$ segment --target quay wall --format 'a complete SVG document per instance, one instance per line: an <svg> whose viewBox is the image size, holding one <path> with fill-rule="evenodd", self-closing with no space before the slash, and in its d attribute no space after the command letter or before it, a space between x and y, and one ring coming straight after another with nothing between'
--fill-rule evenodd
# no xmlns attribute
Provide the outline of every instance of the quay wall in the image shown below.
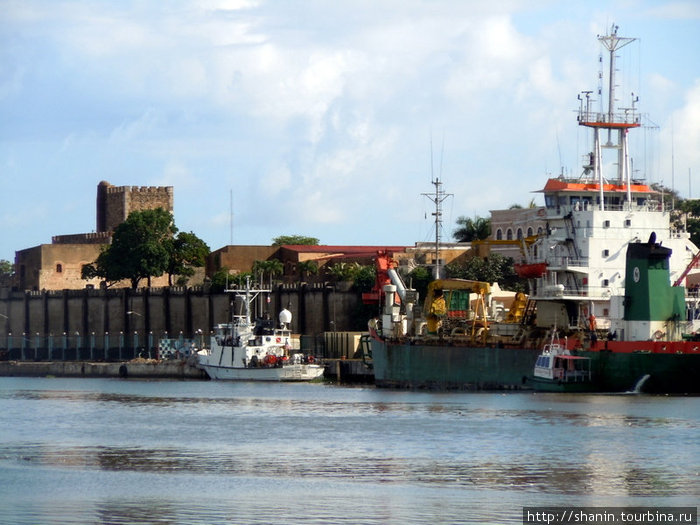
<svg viewBox="0 0 700 525"><path fill-rule="evenodd" d="M25 349L37 359L43 348L45 357L54 355L57 349L73 351L73 355L83 355L78 350L89 349L94 351L155 346L160 338L193 338L199 334L207 336L216 324L227 322L234 311L240 313L240 304L230 304L231 294L212 292L207 288L167 287L163 288L121 289L93 289L19 292L4 288L0 289L0 350ZM326 283L312 284L301 283L296 285L279 285L266 297L260 296L255 304L255 312L259 315L267 314L276 321L281 310L286 307L293 315L290 328L293 333L308 336L337 331L363 331L370 314L365 313L359 293L349 290L338 291L335 286Z"/></svg>
<svg viewBox="0 0 700 525"><path fill-rule="evenodd" d="M48 376L63 377L107 377L165 379L208 379L206 373L195 366L184 361L157 361L102 362L81 362L73 361L63 362L59 361L39 362L0 361L0 377L44 377Z"/></svg>

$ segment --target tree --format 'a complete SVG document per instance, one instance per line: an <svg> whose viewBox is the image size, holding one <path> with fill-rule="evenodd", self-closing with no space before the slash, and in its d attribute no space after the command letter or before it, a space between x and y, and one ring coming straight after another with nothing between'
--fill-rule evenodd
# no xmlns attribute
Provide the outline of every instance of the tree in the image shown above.
<svg viewBox="0 0 700 525"><path fill-rule="evenodd" d="M271 241L273 246L290 245L319 245L319 239L312 237L303 236L299 235L284 235L275 238Z"/></svg>
<svg viewBox="0 0 700 525"><path fill-rule="evenodd" d="M684 215L683 220L681 218L673 225L677 227L681 227L683 222L685 223L685 229L690 235L690 239L696 246L700 246L700 200L694 199L689 199L680 202L678 208Z"/></svg>
<svg viewBox="0 0 700 525"><path fill-rule="evenodd" d="M176 238L170 240L170 256L167 270L168 274L168 283L171 287L173 274L186 277L191 277L195 272L194 268L203 267L210 252L209 246L192 232L179 232Z"/></svg>
<svg viewBox="0 0 700 525"><path fill-rule="evenodd" d="M492 253L487 258L474 257L462 263L453 262L446 266L447 275L451 278L456 278L480 281L489 283L498 282L501 287L506 290L526 292L526 282L518 277L514 269L512 258L507 258L499 254Z"/></svg>
<svg viewBox="0 0 700 525"><path fill-rule="evenodd" d="M458 227L453 233L453 237L459 242L470 242L476 240L482 240L487 238L490 236L491 222L489 218L476 217L472 219L465 216L461 216L456 220Z"/></svg>
<svg viewBox="0 0 700 525"><path fill-rule="evenodd" d="M255 276L260 275L264 281L265 277L272 278L283 273L284 267L282 262L276 259L271 259L269 260L258 260L254 262L252 272Z"/></svg>
<svg viewBox="0 0 700 525"><path fill-rule="evenodd" d="M351 281L353 277L355 270L354 265L357 265L357 263L338 262L333 264L326 267L327 274L331 276L334 280L339 281Z"/></svg>
<svg viewBox="0 0 700 525"><path fill-rule="evenodd" d="M300 278L303 280L306 276L318 274L319 270L318 264L315 261L310 260L306 261L302 261L297 264L297 269L300 274Z"/></svg>
<svg viewBox="0 0 700 525"><path fill-rule="evenodd" d="M14 266L9 260L0 259L0 285L8 285L14 274Z"/></svg>
<svg viewBox="0 0 700 525"><path fill-rule="evenodd" d="M113 234L111 245L104 248L94 263L84 266L81 273L83 279L102 278L110 285L125 279L130 279L133 290L137 288L140 280L162 275L168 269L173 235L178 231L173 222L172 214L161 208L132 212L124 222L117 226Z"/></svg>
<svg viewBox="0 0 700 525"><path fill-rule="evenodd" d="M14 265L9 261L4 259L0 259L0 276L12 276L14 273Z"/></svg>
<svg viewBox="0 0 700 525"><path fill-rule="evenodd" d="M427 268L423 266L418 266L409 273L407 277L410 284L410 287L416 290L421 298L425 298L427 295L428 284L434 279L431 271Z"/></svg>
<svg viewBox="0 0 700 525"><path fill-rule="evenodd" d="M353 276L353 288L360 293L369 292L375 284L376 278L376 268L372 265L358 265L355 269Z"/></svg>

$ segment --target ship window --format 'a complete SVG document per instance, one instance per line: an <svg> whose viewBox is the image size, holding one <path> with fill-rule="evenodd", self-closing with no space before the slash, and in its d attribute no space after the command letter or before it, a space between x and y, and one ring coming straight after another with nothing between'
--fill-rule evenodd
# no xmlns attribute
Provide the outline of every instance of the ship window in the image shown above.
<svg viewBox="0 0 700 525"><path fill-rule="evenodd" d="M624 224L625 226L626 227L632 226L631 225L631 221L630 219L626 219Z"/></svg>
<svg viewBox="0 0 700 525"><path fill-rule="evenodd" d="M605 220L603 223L603 227L606 228L610 227L610 222L609 220Z"/></svg>
<svg viewBox="0 0 700 525"><path fill-rule="evenodd" d="M610 250L606 249L604 250L603 251L603 257L608 257L609 255L609 251Z"/></svg>
<svg viewBox="0 0 700 525"><path fill-rule="evenodd" d="M606 287L609 286L609 281L608 279L604 279L602 282L602 286Z"/></svg>

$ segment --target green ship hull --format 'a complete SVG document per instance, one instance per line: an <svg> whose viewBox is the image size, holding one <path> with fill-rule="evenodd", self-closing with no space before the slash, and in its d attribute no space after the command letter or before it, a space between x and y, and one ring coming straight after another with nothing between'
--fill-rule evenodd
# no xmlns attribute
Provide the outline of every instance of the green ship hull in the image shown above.
<svg viewBox="0 0 700 525"><path fill-rule="evenodd" d="M696 394L700 393L700 353L666 354L643 352L613 352L604 350L595 352L587 351L578 351L578 355L591 358L591 367L595 389L599 391L619 392L624 391L638 391L650 393Z"/></svg>
<svg viewBox="0 0 700 525"><path fill-rule="evenodd" d="M477 347L398 343L388 343L374 338L371 342L372 360L376 385L380 387L418 389L449 390L511 390L532 389L527 378L532 375L533 365L540 351L533 349Z"/></svg>
<svg viewBox="0 0 700 525"><path fill-rule="evenodd" d="M401 342L388 342L374 337L371 341L371 354L376 386L390 388L444 390L530 390L535 387L532 377L534 364L540 352L535 349L488 347L473 347L439 344L413 344ZM700 354L664 354L637 352L580 351L576 354L591 358L592 381L584 390L595 392L630 392L688 394L700 394Z"/></svg>

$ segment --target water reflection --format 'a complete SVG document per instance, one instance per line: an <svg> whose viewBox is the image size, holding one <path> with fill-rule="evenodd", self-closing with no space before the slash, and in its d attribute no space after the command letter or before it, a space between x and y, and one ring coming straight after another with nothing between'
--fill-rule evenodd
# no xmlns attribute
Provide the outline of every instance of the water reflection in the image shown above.
<svg viewBox="0 0 700 525"><path fill-rule="evenodd" d="M377 523L475 522L520 523L522 505L638 503L661 504L695 499L700 491L698 464L699 399L673 399L638 396L589 396L405 393L308 385L275 385L109 381L0 380L0 495L12 505L0 510L0 523L142 523L283 522L328 523L348 515L348 522Z"/></svg>
<svg viewBox="0 0 700 525"><path fill-rule="evenodd" d="M432 458L366 456L347 454L306 456L302 451L263 453L242 448L225 451L172 448L92 447L50 447L44 443L16 447L6 446L0 449L0 461L71 469L95 469L105 471L120 471L261 477L330 479L366 483L421 484L443 486L467 486L491 489L508 489L569 494L621 492L636 496L693 494L698 488L698 480L679 475L667 469L629 463L611 464L608 457L590 456L579 462L573 453L571 458L525 457L515 461L511 456L503 461L483 460L443 460Z"/></svg>

